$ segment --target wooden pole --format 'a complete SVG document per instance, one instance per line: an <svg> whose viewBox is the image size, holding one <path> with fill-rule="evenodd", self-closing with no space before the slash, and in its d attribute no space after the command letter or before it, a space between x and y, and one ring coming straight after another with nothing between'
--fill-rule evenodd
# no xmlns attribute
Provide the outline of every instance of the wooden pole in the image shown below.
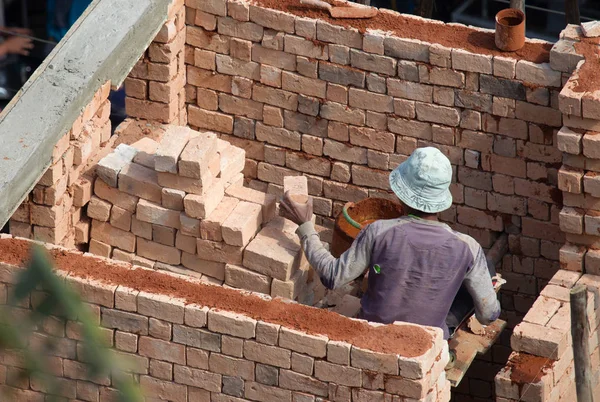
<svg viewBox="0 0 600 402"><path fill-rule="evenodd" d="M574 24L579 25L581 24L579 7L578 0L565 0L566 22L568 24Z"/></svg>
<svg viewBox="0 0 600 402"><path fill-rule="evenodd" d="M434 0L420 0L419 5L418 11L418 15L424 18L431 18L433 14Z"/></svg>
<svg viewBox="0 0 600 402"><path fill-rule="evenodd" d="M496 265L501 261L505 254L509 251L508 242L508 234L502 234L495 242L486 255L488 267L495 271Z"/></svg>
<svg viewBox="0 0 600 402"><path fill-rule="evenodd" d="M579 285L570 290L571 322L571 331L573 343L574 361L575 374L577 397L578 402L593 402L591 382L591 365L589 349L589 327L587 313L587 287L584 285Z"/></svg>
<svg viewBox="0 0 600 402"><path fill-rule="evenodd" d="M518 9L525 13L525 0L511 0L510 3L510 8Z"/></svg>

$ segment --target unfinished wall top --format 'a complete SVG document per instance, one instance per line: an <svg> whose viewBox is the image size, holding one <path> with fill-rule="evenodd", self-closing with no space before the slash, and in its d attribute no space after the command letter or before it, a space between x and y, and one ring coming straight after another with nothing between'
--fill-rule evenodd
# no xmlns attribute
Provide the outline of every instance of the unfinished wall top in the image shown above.
<svg viewBox="0 0 600 402"><path fill-rule="evenodd" d="M428 401L449 401L449 386L444 370L448 360L448 349L440 329L401 323L384 326L351 319L326 311L211 285L174 274L168 274L126 264L117 264L65 249L49 247L51 254L59 269L58 274L66 280L99 315L99 320L117 349L130 352L122 355L134 359L142 388L148 397L179 402L207 400L189 397L198 388L211 392L211 400L226 400L224 394L260 401L292 401L292 391L332 399L337 392L353 393L352 400L363 401L375 398ZM4 237L0 242L0 305L5 304L19 272L28 256L31 242ZM80 372L74 378L71 369L59 374L65 377L64 390L74 388L74 380L84 380ZM62 337L65 344L75 344L71 331L48 333L42 336ZM124 347L123 337L134 338L137 348ZM0 394L7 389L16 390L10 382L6 387L0 377ZM77 355L63 356L67 365L73 365ZM7 359L0 362L0 371L5 364L12 370L13 362ZM155 368L162 365L170 367L169 375ZM159 383L174 391L167 396ZM232 388L232 380L239 385Z"/></svg>
<svg viewBox="0 0 600 402"><path fill-rule="evenodd" d="M397 56L407 58L405 53L415 52L415 60L429 62L426 51L418 50L426 45L422 42L430 44L439 44L445 47L465 50L470 52L484 55L505 57L537 63L544 63L549 61L549 55L552 45L548 42L537 40L528 40L523 48L515 52L505 52L498 50L495 45L494 34L492 30L470 27L455 23L446 24L438 21L400 13L381 8L375 17L367 19L335 19L330 17L328 13L309 6L302 5L296 0L255 0L250 2L258 6L291 14L301 17L316 19L325 24L317 30L317 35L315 39L329 42L330 30L326 25L334 25L351 29L346 34L349 42L359 40L357 33L377 32L388 36L384 44L386 55ZM280 29L293 34L293 19L287 18L281 13L273 13L272 17L273 29ZM262 24L263 20L258 21L253 18L254 13L250 10L250 21ZM329 3L343 5L343 1L336 0ZM403 38L409 41L398 42L393 37ZM285 24L289 25L289 29L285 29ZM371 41L367 34L366 41Z"/></svg>

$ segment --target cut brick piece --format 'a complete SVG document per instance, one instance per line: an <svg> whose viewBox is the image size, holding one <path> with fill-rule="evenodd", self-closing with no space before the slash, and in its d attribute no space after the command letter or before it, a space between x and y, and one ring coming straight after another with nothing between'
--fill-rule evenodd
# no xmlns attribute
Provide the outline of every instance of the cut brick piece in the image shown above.
<svg viewBox="0 0 600 402"><path fill-rule="evenodd" d="M224 197L214 211L207 217L200 222L200 234L202 239L215 241L219 242L223 240L222 233L222 225L240 201L236 198L228 197Z"/></svg>
<svg viewBox="0 0 600 402"><path fill-rule="evenodd" d="M244 266L262 274L285 281L289 279L299 266L302 252L296 235L283 233L276 228L267 226L263 229L247 247L244 252Z"/></svg>
<svg viewBox="0 0 600 402"><path fill-rule="evenodd" d="M139 201L136 212L136 218L141 221L177 229L180 227L180 212L164 208L161 206L142 199Z"/></svg>
<svg viewBox="0 0 600 402"><path fill-rule="evenodd" d="M235 187L229 187L226 191L227 195L238 199L242 201L245 201L261 205L262 211L263 222L269 222L276 214L276 198L273 194L268 194L246 187L239 186Z"/></svg>
<svg viewBox="0 0 600 402"><path fill-rule="evenodd" d="M181 176L197 179L202 179L210 174L209 165L217 149L217 139L215 133L199 133L199 135L191 139L183 150L180 156L180 161L178 162L179 172Z"/></svg>
<svg viewBox="0 0 600 402"><path fill-rule="evenodd" d="M166 264L179 265L181 261L181 251L174 247L162 245L142 238L138 238L137 254L148 259L162 262Z"/></svg>
<svg viewBox="0 0 600 402"><path fill-rule="evenodd" d="M177 162L179 158L193 131L186 127L172 126L168 126L158 148L154 157L154 169L158 172L165 172L177 174Z"/></svg>
<svg viewBox="0 0 600 402"><path fill-rule="evenodd" d="M117 187L119 174L123 168L133 160L137 152L136 149L125 144L120 144L113 152L99 161L96 167L96 173L102 180L112 187Z"/></svg>
<svg viewBox="0 0 600 402"><path fill-rule="evenodd" d="M260 229L262 221L262 215L261 206L257 204L241 201L237 205L229 216L224 222L222 228L222 237L227 244L239 246L245 246L255 235Z"/></svg>
<svg viewBox="0 0 600 402"><path fill-rule="evenodd" d="M162 188L158 183L157 174L155 171L134 163L130 163L124 167L119 174L119 190L128 194L136 196L156 203L160 203L162 198Z"/></svg>
<svg viewBox="0 0 600 402"><path fill-rule="evenodd" d="M238 288L266 294L269 294L271 286L271 279L267 276L259 274L238 266L230 264L227 264L225 268L225 284Z"/></svg>
<svg viewBox="0 0 600 402"><path fill-rule="evenodd" d="M203 219L210 215L213 212L224 197L224 190L222 180L218 180L206 191L205 195L199 196L200 195L191 194L187 195L184 200L185 213L192 218Z"/></svg>

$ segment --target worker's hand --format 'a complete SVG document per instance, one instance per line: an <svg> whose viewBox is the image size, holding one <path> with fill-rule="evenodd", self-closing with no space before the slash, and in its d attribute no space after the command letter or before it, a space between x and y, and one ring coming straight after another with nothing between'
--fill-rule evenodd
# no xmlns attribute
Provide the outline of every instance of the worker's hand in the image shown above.
<svg viewBox="0 0 600 402"><path fill-rule="evenodd" d="M308 199L306 203L299 203L293 200L290 195L289 191L285 193L285 194L281 201L281 206L285 211L289 219L295 223L299 225L312 220L313 210L313 202L312 197L307 197Z"/></svg>
<svg viewBox="0 0 600 402"><path fill-rule="evenodd" d="M5 30L19 34L26 35L32 35L33 33L34 32L27 28L17 27L8 27L3 29L5 29Z"/></svg>
<svg viewBox="0 0 600 402"><path fill-rule="evenodd" d="M17 36L13 36L6 39L0 46L3 50L2 54L12 54L29 55L29 50L33 49L34 45L31 39Z"/></svg>

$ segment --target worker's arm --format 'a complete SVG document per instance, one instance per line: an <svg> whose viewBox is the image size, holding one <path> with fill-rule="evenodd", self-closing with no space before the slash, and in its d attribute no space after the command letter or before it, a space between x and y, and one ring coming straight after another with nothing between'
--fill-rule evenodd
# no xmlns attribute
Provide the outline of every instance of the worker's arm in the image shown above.
<svg viewBox="0 0 600 402"><path fill-rule="evenodd" d="M373 233L368 226L360 232L350 249L345 252L337 260L323 245L318 234L315 230L313 223L309 221L300 225L296 232L300 238L301 244L307 259L312 267L319 275L324 285L331 290L342 286L352 281L362 274L369 266L373 242Z"/></svg>
<svg viewBox="0 0 600 402"><path fill-rule="evenodd" d="M325 249L312 223L313 210L311 197L306 203L299 203L293 200L287 191L280 204L287 213L289 218L299 226L296 232L300 238L301 244L308 261L320 277L324 285L330 289L334 289L344 285L355 279L363 273L369 265L373 240L372 224L361 231L350 248L337 259L333 257L329 251Z"/></svg>
<svg viewBox="0 0 600 402"><path fill-rule="evenodd" d="M500 314L500 304L493 286L491 277L487 265L485 255L481 247L478 247L476 255L473 264L468 271L464 281L464 284L469 292L474 302L475 306L476 318L482 324L486 325L496 320Z"/></svg>

